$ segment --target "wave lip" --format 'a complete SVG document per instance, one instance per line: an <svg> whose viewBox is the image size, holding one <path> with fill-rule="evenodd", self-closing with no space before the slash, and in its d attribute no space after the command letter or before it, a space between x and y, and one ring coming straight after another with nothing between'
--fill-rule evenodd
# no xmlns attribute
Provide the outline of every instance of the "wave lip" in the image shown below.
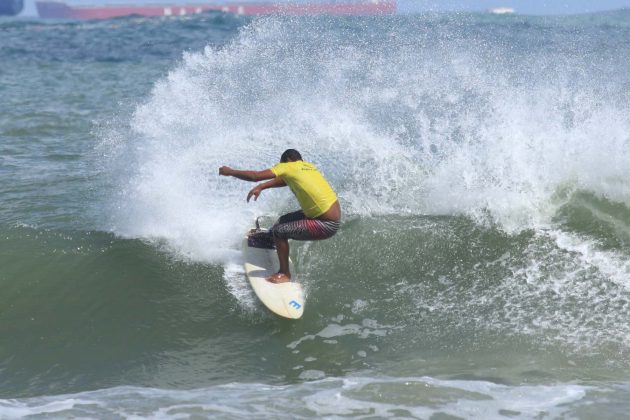
<svg viewBox="0 0 630 420"><path fill-rule="evenodd" d="M279 154L288 147L298 148L306 159L316 163L337 191L347 216L400 215L464 215L483 225L495 226L509 233L549 227L558 209L574 191L583 191L625 202L630 195L628 134L630 127L627 85L628 62L605 52L623 47L617 36L604 40L593 32L583 36L580 47L549 21L531 18L527 23L536 30L557 34L544 48L532 48L541 42L537 33L519 31L522 21L506 23L498 39L495 25L469 15L444 19L433 16L371 20L292 19L276 17L254 20L223 45L185 54L182 61L166 77L158 81L146 101L137 107L129 121L130 129L108 152L110 169L117 193L112 198L113 231L125 237L164 238L178 252L197 260L224 262L230 258L219 250L237 247L241 234L257 214L278 214L297 206L286 191L265 192L257 203L245 204L243 198L251 185L216 176L217 167L225 164L239 168L266 169L278 161ZM593 48L605 41L603 51Z"/></svg>

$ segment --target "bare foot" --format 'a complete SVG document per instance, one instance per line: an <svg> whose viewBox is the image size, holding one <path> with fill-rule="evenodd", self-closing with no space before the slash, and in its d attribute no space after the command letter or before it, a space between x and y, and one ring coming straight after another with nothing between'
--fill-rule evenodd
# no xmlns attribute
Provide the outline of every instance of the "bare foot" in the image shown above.
<svg viewBox="0 0 630 420"><path fill-rule="evenodd" d="M265 279L269 282L277 284L280 283L290 282L290 277L289 277L283 273L277 273L270 276Z"/></svg>

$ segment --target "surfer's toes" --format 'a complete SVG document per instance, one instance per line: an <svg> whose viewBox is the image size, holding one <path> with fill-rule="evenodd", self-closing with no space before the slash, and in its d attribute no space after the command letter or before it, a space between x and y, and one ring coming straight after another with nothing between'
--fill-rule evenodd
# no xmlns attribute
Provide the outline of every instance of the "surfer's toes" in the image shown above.
<svg viewBox="0 0 630 420"><path fill-rule="evenodd" d="M280 283L289 282L290 278L284 274L282 273L277 273L273 275L266 278L266 280L272 283Z"/></svg>

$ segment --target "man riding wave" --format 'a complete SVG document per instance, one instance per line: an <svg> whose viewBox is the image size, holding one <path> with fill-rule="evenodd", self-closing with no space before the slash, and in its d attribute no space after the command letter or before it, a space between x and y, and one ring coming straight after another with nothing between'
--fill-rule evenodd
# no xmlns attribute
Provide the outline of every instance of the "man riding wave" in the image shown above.
<svg viewBox="0 0 630 420"><path fill-rule="evenodd" d="M280 283L291 281L291 274L289 268L289 246L288 239L303 240L321 240L331 238L339 230L341 215L341 207L334 191L324 177L313 164L303 161L300 153L294 149L288 149L282 153L279 164L263 171L237 170L223 165L219 170L219 174L225 176L232 176L242 180L254 182L269 180L256 186L250 190L247 196L247 203L253 197L255 201L264 189L288 186L296 197L302 210L286 214L280 217L269 231L274 241L278 255L280 268L279 272L267 278L269 282Z"/></svg>

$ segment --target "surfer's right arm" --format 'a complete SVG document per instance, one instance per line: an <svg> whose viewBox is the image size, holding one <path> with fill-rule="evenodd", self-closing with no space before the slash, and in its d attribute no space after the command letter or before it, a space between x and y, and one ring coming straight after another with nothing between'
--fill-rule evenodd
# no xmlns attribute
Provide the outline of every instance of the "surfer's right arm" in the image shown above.
<svg viewBox="0 0 630 420"><path fill-rule="evenodd" d="M283 179L279 177L273 179L264 183L258 185L250 190L247 196L247 201L248 203L253 196L255 201L256 201L261 192L265 189L283 187L287 185Z"/></svg>
<svg viewBox="0 0 630 420"><path fill-rule="evenodd" d="M223 166L219 168L219 175L227 176L231 176L239 179L247 181L254 182L271 179L274 179L276 176L270 169L259 171L239 170L231 168L227 166Z"/></svg>

